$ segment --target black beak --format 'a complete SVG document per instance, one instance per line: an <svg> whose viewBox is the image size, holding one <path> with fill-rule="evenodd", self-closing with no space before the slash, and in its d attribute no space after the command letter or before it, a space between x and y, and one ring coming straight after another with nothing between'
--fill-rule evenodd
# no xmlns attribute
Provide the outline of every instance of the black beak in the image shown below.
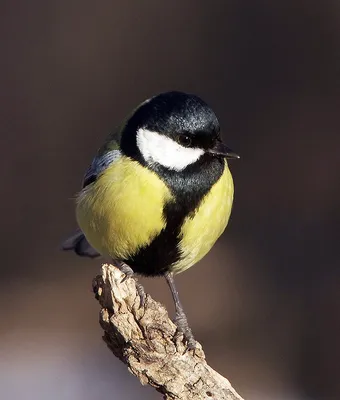
<svg viewBox="0 0 340 400"><path fill-rule="evenodd" d="M222 156L228 159L238 159L241 157L225 145L220 141L217 141L214 147L213 148L208 150L208 152L214 155L218 156Z"/></svg>

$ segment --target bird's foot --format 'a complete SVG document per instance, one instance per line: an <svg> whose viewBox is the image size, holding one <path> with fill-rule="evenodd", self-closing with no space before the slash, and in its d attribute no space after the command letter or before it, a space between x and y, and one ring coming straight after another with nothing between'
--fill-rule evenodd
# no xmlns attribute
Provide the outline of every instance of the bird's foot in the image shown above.
<svg viewBox="0 0 340 400"><path fill-rule="evenodd" d="M144 288L139 282L134 272L130 266L123 262L116 262L115 260L115 264L119 269L119 270L125 274L125 276L122 280L123 283L127 278L132 278L135 280L137 292L140 298L140 308L144 306L146 299L146 294Z"/></svg>
<svg viewBox="0 0 340 400"><path fill-rule="evenodd" d="M176 312L176 316L174 321L177 327L177 329L178 333L182 333L187 345L188 350L195 350L196 348L196 341L190 328L185 314L183 313L185 312Z"/></svg>

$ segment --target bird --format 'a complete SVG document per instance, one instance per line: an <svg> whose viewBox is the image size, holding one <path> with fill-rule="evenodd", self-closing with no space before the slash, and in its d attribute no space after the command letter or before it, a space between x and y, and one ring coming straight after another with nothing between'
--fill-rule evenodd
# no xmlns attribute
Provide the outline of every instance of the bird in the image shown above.
<svg viewBox="0 0 340 400"><path fill-rule="evenodd" d="M170 91L153 96L137 106L121 125L108 136L93 159L84 176L81 189L76 195L75 213L79 229L62 244L62 250L72 250L79 255L93 258L101 256L108 258L128 277L134 277L142 305L145 300L145 291L135 276L164 276L172 293L175 309L175 323L189 349L195 349L196 341L189 325L175 285L174 276L196 264L209 252L228 224L234 197L234 183L228 164L228 159L239 159L238 155L223 143L218 119L212 108L198 96L178 91Z"/></svg>

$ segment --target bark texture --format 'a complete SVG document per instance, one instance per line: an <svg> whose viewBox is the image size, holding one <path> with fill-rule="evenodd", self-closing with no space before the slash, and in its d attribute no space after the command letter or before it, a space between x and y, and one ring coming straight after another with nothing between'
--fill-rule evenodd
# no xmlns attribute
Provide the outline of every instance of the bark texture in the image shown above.
<svg viewBox="0 0 340 400"><path fill-rule="evenodd" d="M125 276L119 269L111 265L105 264L102 267L102 275L98 275L93 282L93 289L101 306L100 317L100 323L104 331L104 340L113 354L126 364L131 373L135 375L143 385L150 385L163 394L163 399L242 400L228 380L209 367L205 359L205 355L199 342L195 352L186 350L182 335L176 335L176 327L170 319L166 310L161 304L155 301L148 294L144 305L140 308L140 299L136 287L136 282L132 277L124 280Z"/></svg>

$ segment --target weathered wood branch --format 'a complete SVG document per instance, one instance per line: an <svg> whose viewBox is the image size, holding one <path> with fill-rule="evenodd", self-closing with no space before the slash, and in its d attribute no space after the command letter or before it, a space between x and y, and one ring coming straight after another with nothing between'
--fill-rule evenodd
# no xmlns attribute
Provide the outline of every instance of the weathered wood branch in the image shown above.
<svg viewBox="0 0 340 400"><path fill-rule="evenodd" d="M100 312L100 323L104 331L104 340L113 354L126 364L131 373L135 375L143 385L149 384L164 395L164 399L243 400L233 388L228 380L208 366L201 346L198 342L195 352L186 350L182 335L176 335L176 325L170 320L166 308L147 295L145 304L141 307L134 279L130 278L123 281L125 275L117 268L111 265L106 264L102 265L102 275L97 276L93 282L93 289L102 308Z"/></svg>

